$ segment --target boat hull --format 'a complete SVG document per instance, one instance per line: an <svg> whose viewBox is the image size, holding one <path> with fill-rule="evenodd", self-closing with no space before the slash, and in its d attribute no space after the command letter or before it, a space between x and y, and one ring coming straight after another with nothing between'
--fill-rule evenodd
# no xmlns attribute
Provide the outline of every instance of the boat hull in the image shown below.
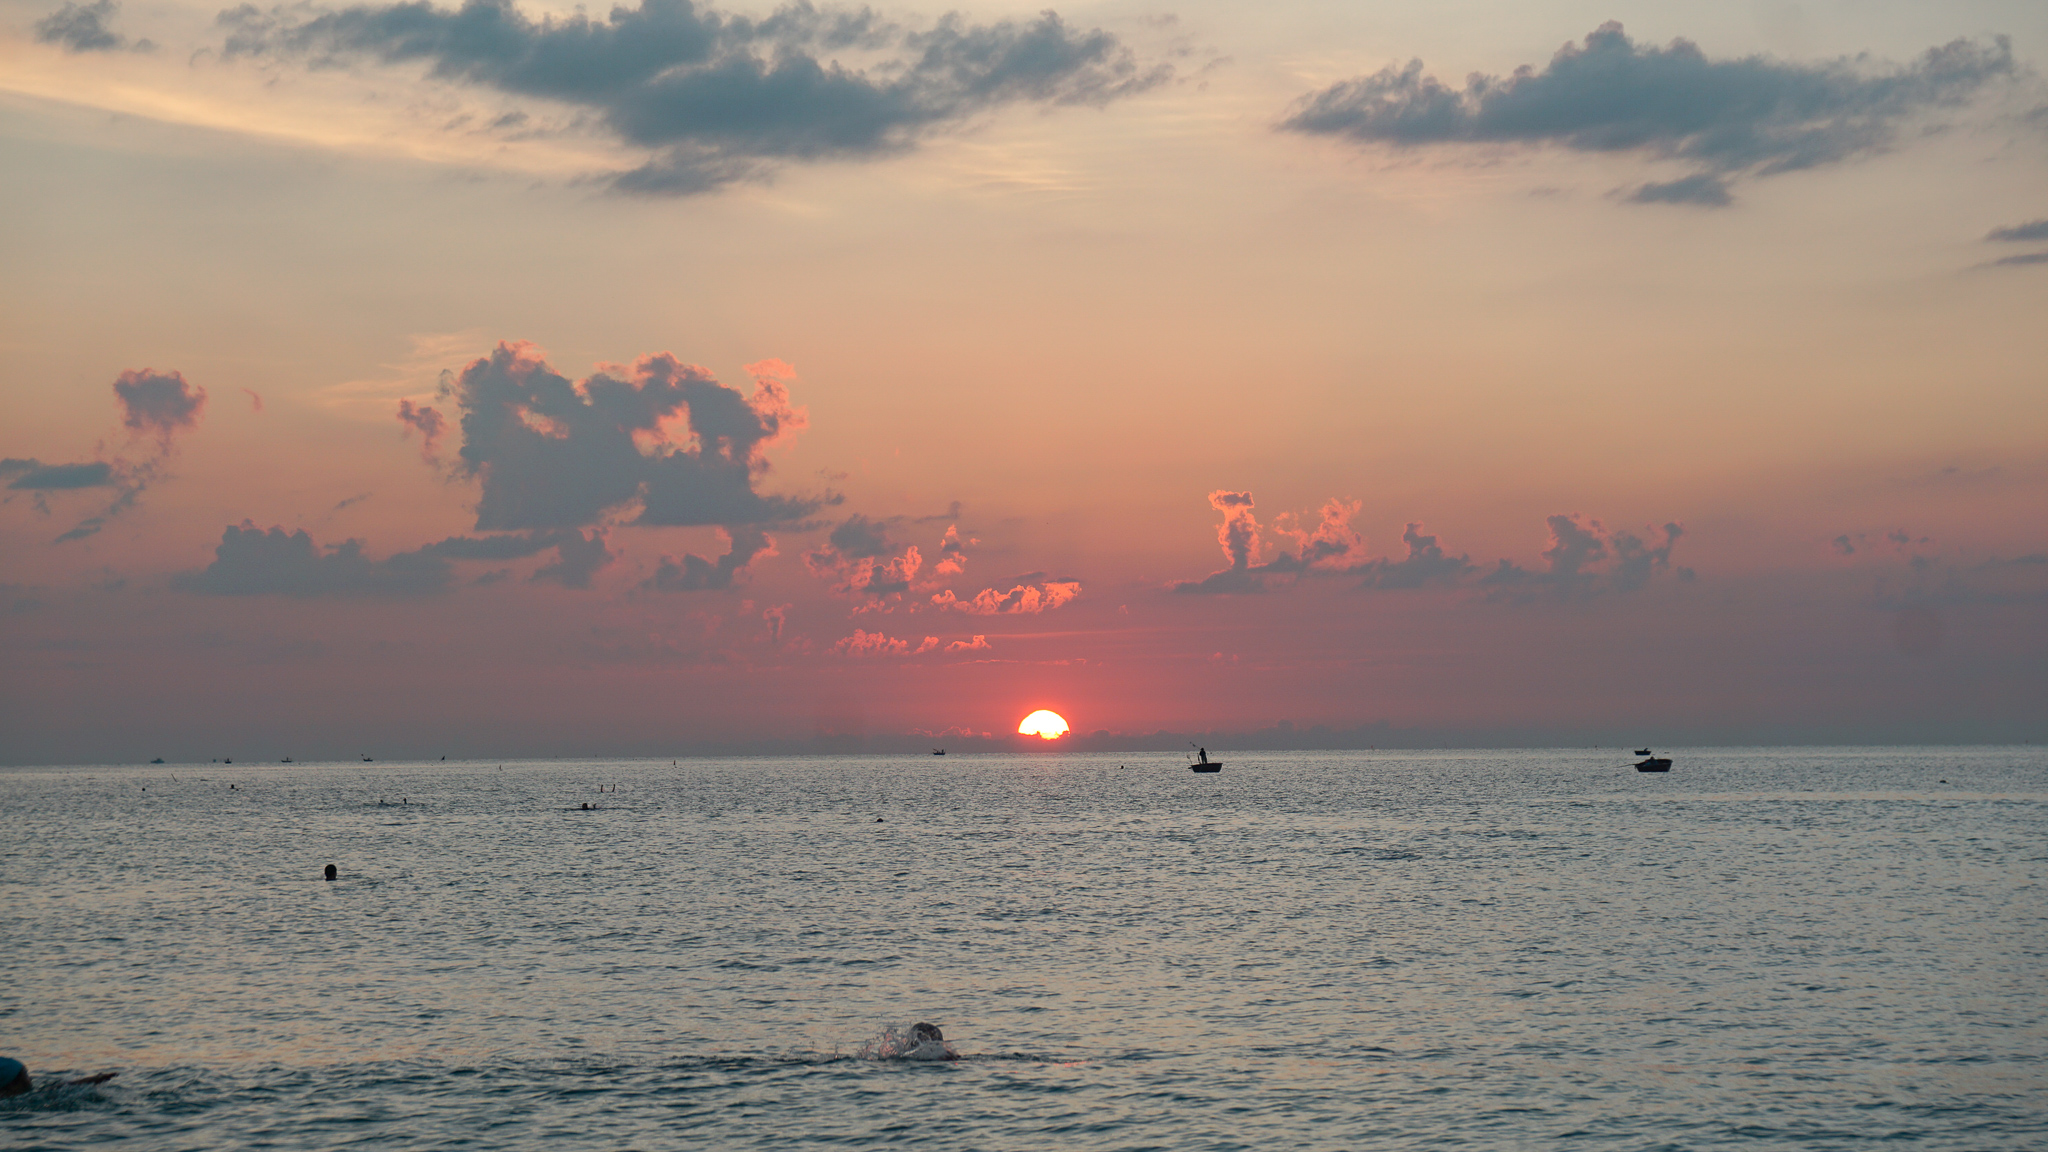
<svg viewBox="0 0 2048 1152"><path fill-rule="evenodd" d="M1672 761L1667 758L1652 757L1637 763L1634 768L1639 772L1670 772Z"/></svg>
<svg viewBox="0 0 2048 1152"><path fill-rule="evenodd" d="M1216 762L1198 763L1190 766L1190 770L1197 773L1214 773L1219 772L1222 766L1222 762Z"/></svg>

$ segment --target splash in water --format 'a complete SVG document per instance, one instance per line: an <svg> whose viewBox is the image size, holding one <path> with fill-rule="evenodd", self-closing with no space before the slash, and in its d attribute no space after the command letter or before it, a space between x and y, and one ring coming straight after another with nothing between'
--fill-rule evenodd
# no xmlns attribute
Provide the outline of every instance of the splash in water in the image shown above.
<svg viewBox="0 0 2048 1152"><path fill-rule="evenodd" d="M879 1038L863 1043L857 1054L861 1059L876 1060L948 1061L960 1059L959 1055L945 1040L942 1032L937 1026L921 1022L901 1031L897 1026L887 1026Z"/></svg>

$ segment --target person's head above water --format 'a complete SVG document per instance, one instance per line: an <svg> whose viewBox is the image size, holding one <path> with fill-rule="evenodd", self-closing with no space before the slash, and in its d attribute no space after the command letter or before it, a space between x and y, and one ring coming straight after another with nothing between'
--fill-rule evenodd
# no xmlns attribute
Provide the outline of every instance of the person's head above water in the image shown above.
<svg viewBox="0 0 2048 1152"><path fill-rule="evenodd" d="M0 1097L7 1097L21 1094L33 1090L33 1082L25 1065L21 1062L12 1058L0 1057Z"/></svg>
<svg viewBox="0 0 2048 1152"><path fill-rule="evenodd" d="M944 1042L944 1035L938 1027L929 1023L921 1022L914 1025L912 1031L912 1036L920 1042Z"/></svg>
<svg viewBox="0 0 2048 1152"><path fill-rule="evenodd" d="M324 873L325 880L330 881L336 880L337 876L337 869L335 865L330 863L325 866Z"/></svg>

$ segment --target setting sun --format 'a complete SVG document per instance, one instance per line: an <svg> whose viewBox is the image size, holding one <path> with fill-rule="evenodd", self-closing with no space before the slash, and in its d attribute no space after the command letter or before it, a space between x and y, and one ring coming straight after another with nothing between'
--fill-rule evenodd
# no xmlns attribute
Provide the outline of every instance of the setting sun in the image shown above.
<svg viewBox="0 0 2048 1152"><path fill-rule="evenodd" d="M1057 739L1069 731L1069 724L1057 713L1047 710L1040 710L1032 713L1021 722L1018 728L1019 734L1036 735L1047 740Z"/></svg>

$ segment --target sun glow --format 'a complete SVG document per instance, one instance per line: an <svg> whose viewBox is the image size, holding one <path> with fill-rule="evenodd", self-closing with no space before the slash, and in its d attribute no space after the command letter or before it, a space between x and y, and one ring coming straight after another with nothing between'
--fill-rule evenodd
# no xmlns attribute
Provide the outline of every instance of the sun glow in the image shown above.
<svg viewBox="0 0 2048 1152"><path fill-rule="evenodd" d="M1025 717L1018 727L1018 733L1026 735L1036 735L1046 740L1058 739L1069 731L1069 724L1057 713L1047 710L1038 710Z"/></svg>

